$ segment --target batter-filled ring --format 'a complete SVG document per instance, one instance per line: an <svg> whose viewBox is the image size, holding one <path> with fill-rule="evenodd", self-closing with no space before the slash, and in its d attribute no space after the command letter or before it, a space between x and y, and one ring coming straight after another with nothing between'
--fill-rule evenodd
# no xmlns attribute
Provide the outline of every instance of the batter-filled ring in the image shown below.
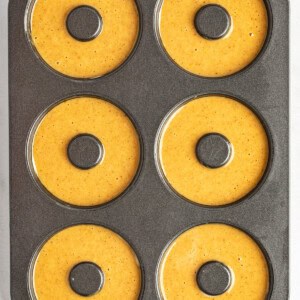
<svg viewBox="0 0 300 300"><path fill-rule="evenodd" d="M106 1L88 0L32 0L28 8L27 25L27 30L30 41L37 53L44 62L54 70L69 77L78 78L92 78L99 77L111 72L116 69L125 62L132 52L136 44L139 33L139 13L135 0L110 0ZM77 9L76 13L70 14L76 10Z"/></svg>
<svg viewBox="0 0 300 300"><path fill-rule="evenodd" d="M223 224L206 224L191 228L174 239L164 252L159 265L157 277L159 294L161 299L167 300L186 299L190 300L197 299L203 300L207 299L234 300L248 299L255 300L263 300L267 299L271 291L270 273L268 263L264 253L259 245L246 233L234 227Z"/></svg>
<svg viewBox="0 0 300 300"><path fill-rule="evenodd" d="M46 111L34 124L28 143L27 149L29 164L35 179L50 195L64 203L76 206L87 207L97 206L113 200L124 192L135 178L140 162L140 140L134 124L124 111L108 101L93 97L84 96L65 100L56 104Z"/></svg>
<svg viewBox="0 0 300 300"><path fill-rule="evenodd" d="M253 62L260 53L265 43L268 33L269 24L267 7L264 0L254 0L250 1L246 0L237 1L227 0L201 0L197 1L189 0L185 1L177 0L159 0L157 15L157 30L162 46L170 58L179 66L188 72L199 76L210 77L221 77L233 74L243 69Z"/></svg>
<svg viewBox="0 0 300 300"><path fill-rule="evenodd" d="M72 226L64 229L56 233L43 243L35 255L30 267L29 280L29 288L32 299L47 300L57 299L58 300L69 300L84 299L86 295L91 299L116 299L137 300L141 294L142 282L142 273L139 261L134 251L128 243L118 234L104 227L96 225L88 224Z"/></svg>
<svg viewBox="0 0 300 300"><path fill-rule="evenodd" d="M230 204L243 198L256 188L264 176L269 160L269 142L265 127L255 113L241 102L225 96L211 95L196 98L181 104L171 111L164 121L158 134L156 146L156 159L159 171L163 178L171 189L184 198L199 204L213 206L217 206Z"/></svg>

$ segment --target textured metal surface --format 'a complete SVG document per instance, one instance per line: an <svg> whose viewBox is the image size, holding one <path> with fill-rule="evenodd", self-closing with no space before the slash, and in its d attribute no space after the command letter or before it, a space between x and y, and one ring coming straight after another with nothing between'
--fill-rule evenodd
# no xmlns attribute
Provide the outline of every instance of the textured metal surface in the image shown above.
<svg viewBox="0 0 300 300"><path fill-rule="evenodd" d="M210 261L201 266L197 274L197 282L200 289L208 295L213 296L221 295L228 290L232 281L230 271L227 266L219 262L215 261Z"/></svg>
<svg viewBox="0 0 300 300"><path fill-rule="evenodd" d="M200 35L208 39L212 39L212 40L221 38L227 34L230 28L231 24L231 19L228 13L222 6L210 4L205 6L200 9L196 15L194 23L197 30Z"/></svg>
<svg viewBox="0 0 300 300"><path fill-rule="evenodd" d="M70 141L67 151L68 157L71 163L78 168L83 169L89 169L95 166L100 162L103 157L104 150L102 144L96 137L89 134L81 134L76 136Z"/></svg>
<svg viewBox="0 0 300 300"><path fill-rule="evenodd" d="M222 166L226 164L229 160L231 156L231 145L227 138L219 134L214 133L210 133L205 135L206 136L201 137L197 144L196 149L196 154L199 162L206 166L210 168L217 168Z"/></svg>
<svg viewBox="0 0 300 300"><path fill-rule="evenodd" d="M72 10L69 14L67 18L66 24L69 34L79 41L89 41L97 37L101 31L102 27L102 19L98 12L93 8L89 6L79 6Z"/></svg>
<svg viewBox="0 0 300 300"><path fill-rule="evenodd" d="M142 16L141 38L134 53L126 64L108 76L92 80L74 80L58 75L45 66L36 56L29 45L24 29L24 18L27 1L11 0L9 9L10 99L10 200L11 256L11 291L12 299L21 300L29 299L27 287L27 274L31 259L36 249L50 232L75 223L91 223L102 224L114 229L127 239L136 251L141 261L144 272L144 286L142 299L152 300L158 298L156 290L156 267L163 249L179 232L193 225L209 222L225 222L244 229L258 240L267 252L273 271L273 289L270 299L275 300L283 300L288 299L288 120L288 2L284 0L270 0L273 24L267 45L257 61L240 73L229 77L218 79L210 79L194 76L183 71L170 61L160 47L155 33L154 16L156 0L138 0ZM36 187L28 171L25 156L26 140L30 129L35 120L44 109L58 100L82 93L98 95L111 100L129 112L135 122L143 141L144 158L140 174L129 191L110 205L92 210L75 209L58 205ZM167 189L161 179L155 166L154 146L156 135L162 120L171 109L184 99L201 94L219 93L236 97L258 111L269 129L272 153L267 176L257 191L239 203L220 208L210 208L197 206L181 199Z"/></svg>
<svg viewBox="0 0 300 300"><path fill-rule="evenodd" d="M103 286L104 280L104 275L100 267L93 263L89 262L85 262L78 264L70 271L69 278L69 282L72 289L78 294L84 296L91 296L99 292Z"/></svg>

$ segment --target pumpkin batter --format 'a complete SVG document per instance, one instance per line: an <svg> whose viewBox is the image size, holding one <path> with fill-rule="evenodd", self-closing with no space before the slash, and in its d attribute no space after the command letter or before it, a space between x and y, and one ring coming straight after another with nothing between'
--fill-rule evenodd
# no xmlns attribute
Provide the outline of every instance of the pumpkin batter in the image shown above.
<svg viewBox="0 0 300 300"><path fill-rule="evenodd" d="M263 125L256 115L246 106L235 100L222 96L213 95L191 100L173 110L164 123L160 132L157 144L157 159L159 168L169 185L179 194L185 198L199 204L216 206L230 204L244 197L254 189L262 178L267 167L269 155L269 147L268 138ZM220 134L227 138L231 144L232 150L231 159L223 166L215 169L209 168L199 162L195 149L200 138L212 132Z"/></svg>
<svg viewBox="0 0 300 300"><path fill-rule="evenodd" d="M159 290L161 299L168 300L184 299L189 300L203 300L207 299L232 300L265 300L269 290L269 275L268 264L261 249L252 238L242 231L231 226L220 224L207 224L194 227L186 231L175 239L166 250L160 263L158 277ZM200 267L211 261L218 261L227 266L232 274L233 279L229 288L226 292L216 297L208 295L201 291L197 284L196 275Z"/></svg>
<svg viewBox="0 0 300 300"><path fill-rule="evenodd" d="M111 0L107 1L87 0L75 0L71 1L67 0L34 0L30 3L33 6L32 11L29 15L29 26L28 30L31 42L39 55L51 68L67 76L78 78L92 78L102 76L116 69L128 58L136 43L139 31L139 15L135 0ZM67 29L66 22L68 14L75 8L82 5L87 5L96 9L102 17L103 25L101 33L93 40L87 42L83 42L75 39L70 35Z"/></svg>
<svg viewBox="0 0 300 300"><path fill-rule="evenodd" d="M79 263L88 261L100 266L105 276L105 280L102 289L94 295L88 298L92 300L103 299L116 299L133 300L138 299L141 289L142 276L139 261L131 247L124 239L114 232L101 226L93 225L77 225L65 229L55 234L43 244L34 262L32 275L33 285L33 298L40 300L73 300L86 298L75 293L71 288L68 280L69 274L72 268Z"/></svg>
<svg viewBox="0 0 300 300"><path fill-rule="evenodd" d="M80 206L93 206L103 204L114 199L126 190L135 177L140 161L140 148L139 137L133 124L127 115L119 108L107 101L91 97L79 97L64 101L51 108L39 122L33 138L32 151L32 162L36 176L43 187L58 199L69 204ZM105 154L100 163L91 169L83 170L74 166L68 158L67 151L69 142L77 135L86 133L91 134L99 139L103 146Z"/></svg>
<svg viewBox="0 0 300 300"><path fill-rule="evenodd" d="M189 72L200 76L209 77L220 77L230 75L243 69L247 66L258 56L265 42L268 31L268 18L266 6L263 0L242 0L238 1L226 0L201 0L197 1L191 0L163 0L159 14L159 32L163 47L173 61L182 68ZM229 14L231 18L231 27L228 33L222 38L215 40L209 40L201 36L197 31L194 24L195 16L200 9L209 4L216 4L222 6Z"/></svg>

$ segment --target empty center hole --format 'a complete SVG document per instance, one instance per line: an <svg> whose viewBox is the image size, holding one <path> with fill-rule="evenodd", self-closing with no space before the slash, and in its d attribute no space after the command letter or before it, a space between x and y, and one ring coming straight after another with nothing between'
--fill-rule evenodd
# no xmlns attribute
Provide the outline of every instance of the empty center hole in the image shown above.
<svg viewBox="0 0 300 300"><path fill-rule="evenodd" d="M198 285L201 290L206 294L211 296L215 296L220 295L226 292L229 288L232 282L231 273L227 266L219 262L215 261L210 261L201 266L197 274L196 279Z"/></svg>
<svg viewBox="0 0 300 300"><path fill-rule="evenodd" d="M90 6L84 6L79 6L72 10L69 14L67 18L66 24L69 34L74 38L80 41L86 42L95 39L100 33L102 29L103 24L101 16L97 10Z"/></svg>
<svg viewBox="0 0 300 300"><path fill-rule="evenodd" d="M196 29L201 36L207 39L211 39L212 40L221 38L227 34L231 25L231 19L229 14L226 9L219 5L213 4L208 4L210 5L203 6L197 13L194 21Z"/></svg>
<svg viewBox="0 0 300 300"><path fill-rule="evenodd" d="M73 267L74 268L70 271L69 278L69 282L71 287L74 292L82 296L91 296L99 292L103 286L104 282L104 274L99 266L91 262L82 262Z"/></svg>
<svg viewBox="0 0 300 300"><path fill-rule="evenodd" d="M103 157L104 153L104 149L102 144L95 136L88 134L80 134L73 138L70 142L67 149L68 157L71 163L78 168L83 169L89 169L99 164Z"/></svg>
<svg viewBox="0 0 300 300"><path fill-rule="evenodd" d="M224 165L228 162L231 157L232 153L232 148L230 143L226 137L220 134L216 133L209 133L200 138L196 146L196 155L200 163L207 167L212 168L218 168Z"/></svg>

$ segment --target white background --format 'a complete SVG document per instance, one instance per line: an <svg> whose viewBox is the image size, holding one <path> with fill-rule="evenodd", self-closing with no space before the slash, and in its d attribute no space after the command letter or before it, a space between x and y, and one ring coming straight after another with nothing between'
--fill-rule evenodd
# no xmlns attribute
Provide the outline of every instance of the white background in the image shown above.
<svg viewBox="0 0 300 300"><path fill-rule="evenodd" d="M300 0L290 0L290 12L291 16L290 20L291 28L290 43L291 63L291 84L290 127L291 131L290 136L291 157L290 164L291 169L290 208L290 276L290 300L296 300L300 299ZM9 171L8 164L8 83L7 76L8 72L7 31L7 0L0 0L0 300L9 300L9 225L8 218L9 214L8 197L8 175ZM276 0L279 1L287 1L285 0Z"/></svg>

